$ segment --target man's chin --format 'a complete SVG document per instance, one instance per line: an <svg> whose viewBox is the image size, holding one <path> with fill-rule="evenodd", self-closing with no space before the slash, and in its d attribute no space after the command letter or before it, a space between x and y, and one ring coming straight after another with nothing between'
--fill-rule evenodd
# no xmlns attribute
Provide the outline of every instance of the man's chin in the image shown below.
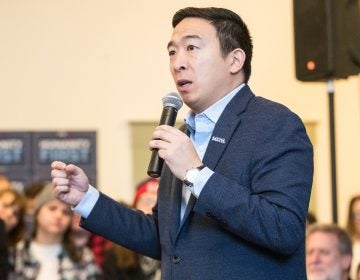
<svg viewBox="0 0 360 280"><path fill-rule="evenodd" d="M329 278L327 278L325 273L323 272L315 272L313 273L308 273L307 276L307 280L326 280Z"/></svg>

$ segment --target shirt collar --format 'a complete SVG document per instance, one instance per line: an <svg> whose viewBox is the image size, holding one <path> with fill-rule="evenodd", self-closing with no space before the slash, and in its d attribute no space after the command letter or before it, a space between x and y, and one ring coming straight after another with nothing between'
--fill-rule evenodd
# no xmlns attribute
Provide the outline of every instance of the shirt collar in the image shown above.
<svg viewBox="0 0 360 280"><path fill-rule="evenodd" d="M217 122L225 108L230 101L240 89L241 89L245 86L245 82L234 89L211 106L201 113L197 114L198 115L202 115L212 122L214 125ZM195 131L195 119L196 115L191 111L189 111L185 117L184 120L187 126L191 131Z"/></svg>

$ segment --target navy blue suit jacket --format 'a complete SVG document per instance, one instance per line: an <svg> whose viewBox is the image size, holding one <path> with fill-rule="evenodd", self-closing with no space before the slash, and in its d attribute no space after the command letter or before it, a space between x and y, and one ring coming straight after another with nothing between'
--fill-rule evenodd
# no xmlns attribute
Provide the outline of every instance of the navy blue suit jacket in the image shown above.
<svg viewBox="0 0 360 280"><path fill-rule="evenodd" d="M84 227L138 252L161 260L163 279L242 279L246 280L283 279L306 279L305 260L305 222L311 190L313 171L313 150L300 118L284 106L254 95L247 85L235 95L226 108L217 123L203 160L204 164L215 172L205 185L198 199L191 196L184 218L180 223L180 211L182 182L173 176L168 167L164 166L158 192L158 202L154 209L153 215L149 216L122 206L102 193L88 218L81 221Z"/></svg>

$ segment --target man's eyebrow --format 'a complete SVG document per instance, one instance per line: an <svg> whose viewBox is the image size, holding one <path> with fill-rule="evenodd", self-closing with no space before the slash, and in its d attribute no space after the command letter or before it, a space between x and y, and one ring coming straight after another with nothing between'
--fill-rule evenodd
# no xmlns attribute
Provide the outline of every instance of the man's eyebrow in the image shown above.
<svg viewBox="0 0 360 280"><path fill-rule="evenodd" d="M201 37L198 35L187 35L183 37L182 36L181 41L185 41L191 39L196 39L201 40ZM174 41L170 41L167 46L167 48L171 47L177 44L174 43Z"/></svg>

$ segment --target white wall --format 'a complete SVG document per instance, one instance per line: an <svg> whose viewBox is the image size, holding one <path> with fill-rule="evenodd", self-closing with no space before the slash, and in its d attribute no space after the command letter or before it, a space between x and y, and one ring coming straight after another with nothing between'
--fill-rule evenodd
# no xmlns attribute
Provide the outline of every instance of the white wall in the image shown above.
<svg viewBox="0 0 360 280"><path fill-rule="evenodd" d="M315 191L319 199L317 213L321 221L331 221L330 166L328 119L328 102L327 89L325 83L303 83L295 80L292 13L292 1L256 1L248 0L196 1L174 0L170 1L76 0L51 1L47 0L0 0L0 95L1 99L0 130L96 130L98 134L98 168L99 188L114 198L131 199L135 182L132 180L129 121L140 120L158 120L162 108L161 101L162 96L175 89L169 73L166 46L171 34L171 17L178 9L188 6L221 6L232 9L240 14L247 23L253 37L254 45L253 73L249 84L256 94L284 103L301 116L304 121L316 122L316 187ZM346 208L349 197L360 190L359 160L360 156L360 77L356 76L346 80L335 82L335 97L336 113L339 204L339 219L344 224ZM187 112L184 107L179 114L180 119Z"/></svg>

